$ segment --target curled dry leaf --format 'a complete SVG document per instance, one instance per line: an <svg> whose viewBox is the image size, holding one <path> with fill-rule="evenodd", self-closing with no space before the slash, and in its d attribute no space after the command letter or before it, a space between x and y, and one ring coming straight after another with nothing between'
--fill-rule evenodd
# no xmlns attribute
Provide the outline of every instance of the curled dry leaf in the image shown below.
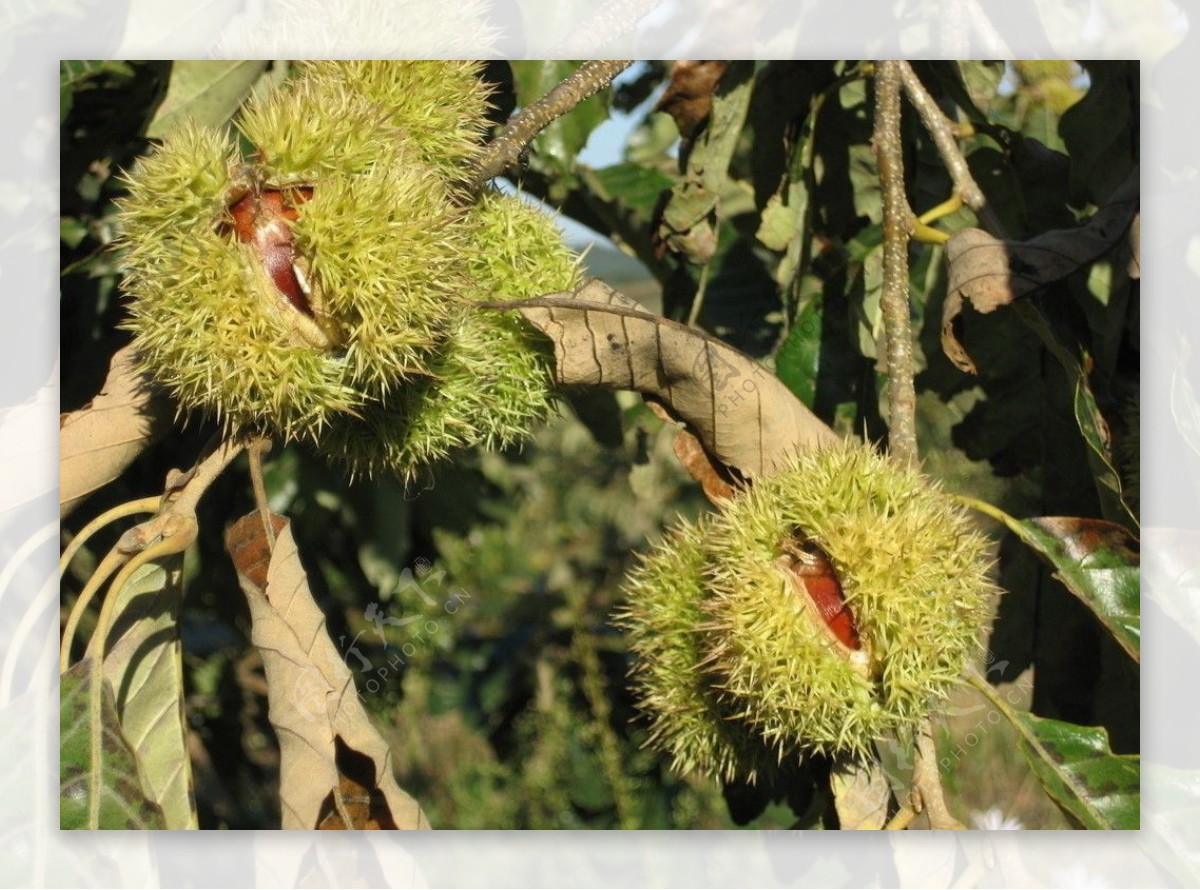
<svg viewBox="0 0 1200 890"><path fill-rule="evenodd" d="M734 496L741 483L728 470L713 461L694 434L685 428L680 428L673 441L673 450L676 457L694 481L698 482L710 502L717 504ZM668 410L651 397L646 402L651 411L664 422L675 423L676 419Z"/></svg>
<svg viewBox="0 0 1200 890"><path fill-rule="evenodd" d="M962 370L975 374L975 366L956 335L954 327L962 312L964 303L970 303L977 312L986 313L1013 302L1093 262L1120 242L1128 233L1138 211L1138 176L1136 168L1106 205L1096 212L1087 224L1078 228L1049 231L1025 241L1004 241L978 228L964 228L952 235L946 246L949 279L942 323L942 345L947 356Z"/></svg>
<svg viewBox="0 0 1200 890"><path fill-rule="evenodd" d="M273 549L267 542L261 514L254 512L237 521L226 534L226 546L235 564L252 613L252 640L261 653L268 682L269 717L280 740L282 827L289 830L339 827L421 829L431 827L416 801L401 789L393 776L391 751L360 704L352 674L326 630L324 614L313 600L286 518L273 516L271 520L277 534ZM392 669L386 662L373 673L376 678Z"/></svg>
<svg viewBox="0 0 1200 890"><path fill-rule="evenodd" d="M710 60L679 60L672 65L669 84L656 106L656 110L667 113L672 117L685 140L691 140L711 114L714 89L728 67L729 62Z"/></svg>
<svg viewBox="0 0 1200 890"><path fill-rule="evenodd" d="M81 409L60 415L60 516L66 516L85 497L117 478L142 450L170 428L166 396L136 369L133 349L126 347L114 354L104 386L94 399Z"/></svg>
<svg viewBox="0 0 1200 890"><path fill-rule="evenodd" d="M839 441L836 435L786 388L776 377L752 359L707 334L646 312L641 306L599 281L592 279L575 292L516 302L480 304L493 308L517 309L554 343L557 381L562 384L584 384L631 390L656 398L675 419L683 421L714 461L748 479L769 475L785 465L790 453Z"/></svg>

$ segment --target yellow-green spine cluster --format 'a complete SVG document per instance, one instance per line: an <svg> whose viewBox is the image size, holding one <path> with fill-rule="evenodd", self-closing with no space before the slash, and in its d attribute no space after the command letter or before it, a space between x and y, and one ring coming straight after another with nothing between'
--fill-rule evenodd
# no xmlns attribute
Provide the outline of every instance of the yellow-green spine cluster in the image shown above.
<svg viewBox="0 0 1200 890"><path fill-rule="evenodd" d="M538 338L508 314L471 308L480 299L522 298L569 289L577 282L578 268L551 220L512 197L486 193L470 201L461 185L480 149L489 93L475 62L302 62L294 79L248 104L237 125L253 152L242 160L228 134L192 125L179 128L132 172L120 212L131 329L144 368L176 395L182 408L214 414L230 432L253 431L308 442L355 473L389 470L410 478L424 465L463 445L507 443L523 435L549 408L552 359ZM270 196L275 219L261 217L253 204L230 216L240 197ZM285 300L284 284L298 294Z"/></svg>
<svg viewBox="0 0 1200 890"><path fill-rule="evenodd" d="M622 619L637 659L634 674L657 746L673 754L677 766L728 778L754 779L768 750L776 761L812 753L864 756L878 737L910 735L930 708L954 686L977 649L991 594L989 546L953 501L925 478L864 446L848 444L799 455L785 472L760 481L727 504L720 513L672 532L630 577ZM821 550L833 567L859 637L849 646L832 633L791 569L790 556L798 541Z"/></svg>

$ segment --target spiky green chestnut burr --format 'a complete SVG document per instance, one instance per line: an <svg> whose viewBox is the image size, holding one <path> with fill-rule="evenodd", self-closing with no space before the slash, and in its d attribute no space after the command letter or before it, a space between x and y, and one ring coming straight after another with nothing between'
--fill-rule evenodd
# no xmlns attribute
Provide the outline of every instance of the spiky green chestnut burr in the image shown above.
<svg viewBox="0 0 1200 890"><path fill-rule="evenodd" d="M348 382L343 360L332 351L313 348L304 338L299 315L277 292L249 249L222 231L237 163L226 135L188 124L171 133L159 150L143 159L128 179L128 195L120 203L121 243L126 246L124 288L132 298L126 327L133 331L142 367L173 393L182 407L212 413L229 428L259 427L291 437L324 424L331 415L354 412L364 401Z"/></svg>
<svg viewBox="0 0 1200 890"><path fill-rule="evenodd" d="M649 744L672 755L674 769L681 773L697 772L729 781L739 778L752 782L773 772L777 757L752 727L733 717L738 708L728 695L721 692L704 669L710 643L704 604L708 596L704 577L706 558L703 544L710 530L710 522L703 520L677 525L631 572L626 581L626 605L616 613L617 624L626 630L637 665L632 675L643 712L649 720Z"/></svg>
<svg viewBox="0 0 1200 890"><path fill-rule="evenodd" d="M781 759L812 753L864 756L878 737L910 735L937 700L952 688L977 649L990 595L988 544L958 507L929 480L862 445L846 444L798 455L785 471L757 482L693 532L676 532L631 579L625 620L638 661L635 674L654 719L654 739L680 762L728 778L734 759L707 755L729 741L729 723ZM724 715L716 725L696 714Z"/></svg>
<svg viewBox="0 0 1200 890"><path fill-rule="evenodd" d="M972 530L965 512L925 477L864 445L849 444L802 453L786 471L761 481L727 507L708 538L710 599L706 604L711 629L709 673L741 704L741 717L781 750L798 743L812 752L866 754L873 740L889 733L911 734L936 700L951 689L978 648L990 592L988 542ZM856 633L846 638L829 619L839 604L813 598L802 565L818 553L832 565Z"/></svg>
<svg viewBox="0 0 1200 890"><path fill-rule="evenodd" d="M463 254L467 283L449 326L449 334L430 363L429 377L384 400L369 404L362 413L362 422L338 422L325 435L329 453L338 457L355 475L390 471L409 479L427 465L459 449L472 446L501 447L525 437L548 413L552 404L553 354L550 344L513 314L475 308L474 301L519 299L570 290L579 282L579 260L567 249L553 220L514 196L485 191L464 222L471 232L474 249Z"/></svg>
<svg viewBox="0 0 1200 890"><path fill-rule="evenodd" d="M407 141L419 147L424 162L440 169L447 178L453 180L465 172L465 163L479 151L487 119L489 92L482 78L482 64L470 61L411 61L400 64L383 64L374 61L337 60L299 63L303 78L312 85L317 94L341 95L348 88L383 111L390 124L405 132Z"/></svg>
<svg viewBox="0 0 1200 890"><path fill-rule="evenodd" d="M388 469L410 479L425 465L462 446L509 444L549 412L553 366L549 345L512 314L476 308L477 301L523 298L571 289L578 282L579 268L552 221L517 199L489 192L473 199L461 186L480 147L488 94L477 64L454 62L317 62L298 65L298 76L250 102L237 123L252 151L241 159L228 135L189 125L177 132L134 170L121 214L131 328L143 367L176 395L183 409L197 409L221 419L229 432L251 430L308 443L357 474Z"/></svg>

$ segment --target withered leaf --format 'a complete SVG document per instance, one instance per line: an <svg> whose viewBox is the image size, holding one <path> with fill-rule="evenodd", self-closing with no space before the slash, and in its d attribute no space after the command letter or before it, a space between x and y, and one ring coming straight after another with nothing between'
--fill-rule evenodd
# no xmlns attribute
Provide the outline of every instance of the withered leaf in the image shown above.
<svg viewBox="0 0 1200 890"><path fill-rule="evenodd" d="M750 479L774 473L786 464L789 455L797 451L836 442L838 437L788 390L776 377L752 359L712 336L653 314L598 280L588 281L578 291L523 301L482 304L490 307L516 309L553 341L558 383L581 384L633 390L656 398L694 433L708 454L724 466Z"/></svg>
<svg viewBox="0 0 1200 890"><path fill-rule="evenodd" d="M170 418L167 408L167 397L136 369L133 349L127 346L114 354L108 375L100 392L87 406L60 416L60 515L65 516L85 497L119 477L128 465L153 441L168 430Z"/></svg>
<svg viewBox="0 0 1200 890"><path fill-rule="evenodd" d="M876 759L859 762L843 760L836 761L831 777L831 786L834 796L834 802L841 828L845 830L879 830L886 824L891 791L884 769Z"/></svg>
<svg viewBox="0 0 1200 890"><path fill-rule="evenodd" d="M685 140L690 140L707 120L711 112L714 88L729 65L727 61L701 60L679 60L672 65L669 84L656 106L656 110L667 113L672 117Z"/></svg>
<svg viewBox="0 0 1200 890"><path fill-rule="evenodd" d="M954 328L967 302L979 313L988 313L1013 302L1095 261L1125 238L1138 212L1138 179L1136 169L1107 204L1095 213L1086 225L1077 228L1048 231L1025 241L1004 241L978 228L964 228L952 235L946 246L948 269L947 297L943 308L942 343L944 352L961 370L975 374L975 366L956 335Z"/></svg>
<svg viewBox="0 0 1200 890"><path fill-rule="evenodd" d="M268 684L269 717L280 742L280 790L283 829L315 829L329 820L330 813L351 814L350 826L413 829L431 827L416 801L400 788L394 777L391 751L359 702L353 675L326 629L324 615L313 599L288 523L283 517L272 517L272 526L278 529L273 549L267 540L261 515L255 511L239 520L227 532L226 543L251 609L252 625L251 639L261 653ZM386 661L371 670L376 681L394 671ZM348 807L361 804L366 799L365 818L357 819ZM261 555L270 552L263 585Z"/></svg>
<svg viewBox="0 0 1200 890"><path fill-rule="evenodd" d="M384 796L377 786L375 764L371 759L349 748L340 737L335 737L335 761L339 777L338 785L332 789L322 804L318 826L318 830L392 830L397 829Z"/></svg>

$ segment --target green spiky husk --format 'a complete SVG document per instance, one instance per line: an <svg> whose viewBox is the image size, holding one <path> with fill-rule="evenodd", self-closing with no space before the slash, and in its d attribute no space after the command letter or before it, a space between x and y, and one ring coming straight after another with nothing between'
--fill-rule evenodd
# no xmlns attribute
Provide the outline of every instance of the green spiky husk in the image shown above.
<svg viewBox="0 0 1200 890"><path fill-rule="evenodd" d="M400 65L381 65L375 62L358 60L300 62L301 74L321 92L341 93L347 87L382 110L390 124L403 131L409 143L419 146L424 162L439 168L450 180L463 175L466 163L478 152L486 124L490 95L481 78L482 64L470 61L413 61Z"/></svg>
<svg viewBox="0 0 1200 890"><path fill-rule="evenodd" d="M322 427L332 415L355 411L364 400L347 382L342 363L332 354L295 344L283 314L266 310L246 251L216 231L225 210L225 194L234 160L225 136L189 125L176 130L155 153L142 160L129 178L129 193L120 203L121 242L126 246L124 288L132 298L126 328L133 331L142 367L171 391L181 405L214 414L227 428L260 427L274 429L289 439ZM281 387L281 380L294 382L290 388Z"/></svg>
<svg viewBox="0 0 1200 890"><path fill-rule="evenodd" d="M677 531L630 580L625 620L638 661L635 674L647 709L654 713L655 741L681 762L728 779L732 759L710 753L727 743L730 720L781 759L811 753L865 756L876 739L891 735L909 737L923 717L958 681L971 657L977 653L991 593L989 547L956 504L927 479L862 445L845 444L798 455L790 467L739 495L696 531ZM862 644L856 651L837 639L787 568L788 543L798 538L818 544L834 565ZM701 719L697 701L708 711L719 708L725 722Z"/></svg>
<svg viewBox="0 0 1200 890"><path fill-rule="evenodd" d="M489 94L475 62L315 62L298 65L299 76L248 104L238 124L255 153L241 161L227 135L187 124L135 168L120 212L130 319L143 368L175 395L183 408L215 415L230 433L254 431L310 443L357 474L391 470L409 479L425 465L465 445L503 445L527 434L551 407L552 355L543 339L513 314L471 308L475 300L527 297L570 289L578 282L579 268L550 219L516 199L488 192L467 207L460 186L479 147ZM307 320L278 293L253 248L233 238L229 206L248 189L277 190L297 186L311 187L311 197L297 205L291 237L315 316Z"/></svg>
<svg viewBox="0 0 1200 890"><path fill-rule="evenodd" d="M874 740L890 733L909 734L934 703L959 680L970 656L977 653L990 590L987 539L973 532L964 511L917 471L903 467L867 446L847 444L803 453L786 471L764 480L730 504L706 544L713 558L708 581L713 595L708 607L713 635L712 669L722 687L744 704L743 715L770 742L785 745L799 739L812 751L866 754ZM863 644L859 663L837 644L778 566L787 538L798 531L824 549L836 570Z"/></svg>
<svg viewBox="0 0 1200 890"><path fill-rule="evenodd" d="M632 570L626 580L626 605L616 613L616 623L625 629L638 665L632 676L640 702L639 708L649 720L649 744L672 755L674 769L681 773L697 772L730 781L740 777L750 782L773 772L776 759L752 727L732 717L738 705L716 688L703 666L708 657L707 616L703 605L708 595L703 578L706 560L703 543L709 531L709 522L680 523Z"/></svg>
<svg viewBox="0 0 1200 890"><path fill-rule="evenodd" d="M468 303L457 308L448 336L429 366L430 381L366 407L362 423L338 423L326 434L330 454L336 455L355 475L390 471L409 479L424 466L466 446L502 447L523 438L549 413L552 403L553 353L549 343L513 314L477 308ZM465 255L469 285L463 295L473 300L521 299L572 289L579 281L578 261L564 246L554 221L514 196L486 192L467 217L475 248Z"/></svg>

